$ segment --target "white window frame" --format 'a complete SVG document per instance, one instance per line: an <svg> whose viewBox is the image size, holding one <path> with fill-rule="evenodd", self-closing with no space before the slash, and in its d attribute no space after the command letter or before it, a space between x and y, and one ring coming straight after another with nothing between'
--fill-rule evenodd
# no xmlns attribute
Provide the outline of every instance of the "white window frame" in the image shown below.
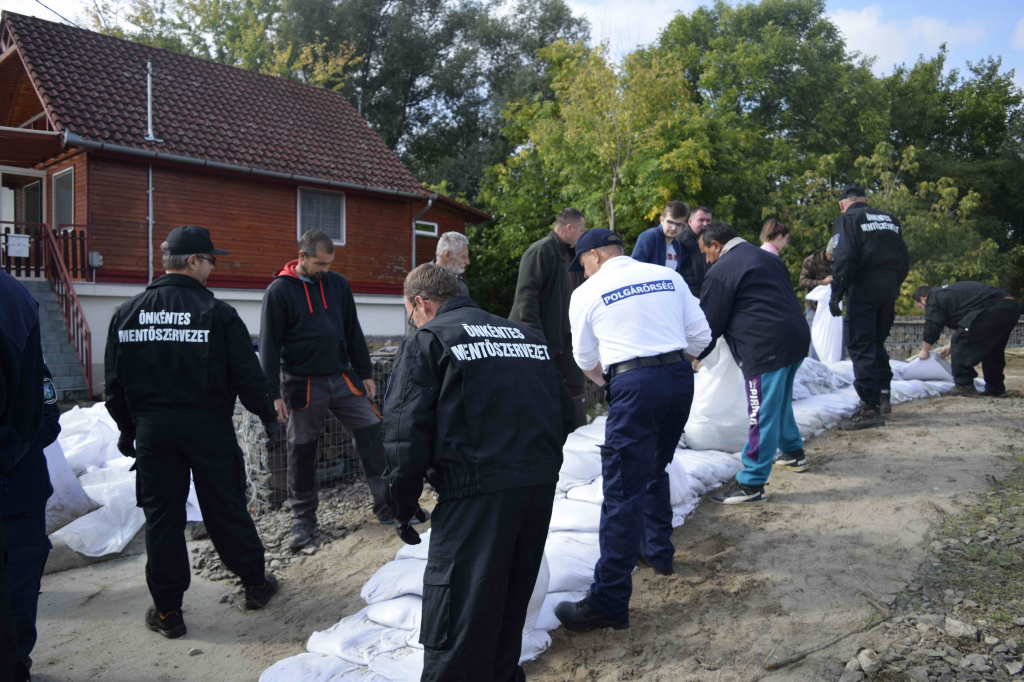
<svg viewBox="0 0 1024 682"><path fill-rule="evenodd" d="M296 197L296 238L300 240L303 233L302 220L302 212L301 205L303 192L320 194L337 195L341 197L341 239L333 239L334 246L346 246L347 228L347 199L344 192L324 190L318 188L302 187L298 187Z"/></svg>
<svg viewBox="0 0 1024 682"><path fill-rule="evenodd" d="M38 217L41 219L37 222L45 222L44 217L45 219L44 211L45 207L43 194L45 190L45 184L41 182L42 181L38 179L22 186L23 217L26 212L25 199L25 190L26 190L34 185L39 185L40 198L39 196L40 201L37 209L40 214ZM29 223L33 221L25 221Z"/></svg>
<svg viewBox="0 0 1024 682"><path fill-rule="evenodd" d="M439 226L437 222L418 220L417 219L415 231L416 236L435 237L439 237ZM430 229L421 229L420 225L425 226L430 226Z"/></svg>
<svg viewBox="0 0 1024 682"><path fill-rule="evenodd" d="M67 168L53 174L51 187L52 191L51 202L52 200L51 213L51 226L55 233L59 228L57 221L57 198L56 183L59 178L68 174L72 175L70 187L71 195L72 219L71 225L74 225L75 203L75 192L74 165Z"/></svg>

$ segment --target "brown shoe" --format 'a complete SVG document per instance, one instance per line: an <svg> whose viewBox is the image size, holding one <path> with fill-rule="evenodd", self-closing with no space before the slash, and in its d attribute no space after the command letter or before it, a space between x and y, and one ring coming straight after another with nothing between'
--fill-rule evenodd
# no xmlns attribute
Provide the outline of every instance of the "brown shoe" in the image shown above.
<svg viewBox="0 0 1024 682"><path fill-rule="evenodd" d="M972 383L968 385L956 385L951 391L949 395L959 397L979 397L981 394L976 389Z"/></svg>

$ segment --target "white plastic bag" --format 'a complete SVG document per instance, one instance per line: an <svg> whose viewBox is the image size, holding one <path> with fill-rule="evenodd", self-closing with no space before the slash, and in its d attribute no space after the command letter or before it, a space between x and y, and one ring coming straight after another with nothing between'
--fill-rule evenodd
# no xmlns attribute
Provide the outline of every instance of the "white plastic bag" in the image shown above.
<svg viewBox="0 0 1024 682"><path fill-rule="evenodd" d="M832 288L830 284L818 286L806 295L806 299L817 302L817 306L811 328L811 338L815 351L822 362L837 362L841 360L843 340L843 317L833 317L829 309Z"/></svg>
<svg viewBox="0 0 1024 682"><path fill-rule="evenodd" d="M133 461L123 458L124 474L113 481L84 486L85 493L102 506L98 509L79 518L53 534L76 552L92 557L121 552L142 527L145 521L143 510L136 506L135 473L126 471Z"/></svg>
<svg viewBox="0 0 1024 682"><path fill-rule="evenodd" d="M901 377L905 380L940 381L952 382L954 380L950 363L939 356L938 352L931 352L927 361L916 357L902 368Z"/></svg>
<svg viewBox="0 0 1024 682"><path fill-rule="evenodd" d="M724 339L719 339L715 348L703 362L704 366L695 377L694 398L681 443L693 450L717 450L728 452L740 450L746 442L749 425L744 378Z"/></svg>
<svg viewBox="0 0 1024 682"><path fill-rule="evenodd" d="M50 481L54 491L46 503L46 534L50 535L75 520L97 509L99 505L88 497L67 461L59 442L55 442L44 449Z"/></svg>
<svg viewBox="0 0 1024 682"><path fill-rule="evenodd" d="M76 406L60 416L61 432L58 438L70 466L77 475L83 473L91 467L101 466L107 461L121 457L121 453L116 449L116 443L119 437L119 430L107 411L104 403L98 403L84 410Z"/></svg>
<svg viewBox="0 0 1024 682"><path fill-rule="evenodd" d="M341 675L362 670L360 666L333 655L314 653L303 653L279 661L263 672L259 678L260 682L336 682Z"/></svg>

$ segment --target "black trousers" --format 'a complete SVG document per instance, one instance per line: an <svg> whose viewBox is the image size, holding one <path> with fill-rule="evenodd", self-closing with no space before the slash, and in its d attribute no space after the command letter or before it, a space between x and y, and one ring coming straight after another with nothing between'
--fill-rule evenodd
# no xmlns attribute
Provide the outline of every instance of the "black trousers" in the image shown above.
<svg viewBox="0 0 1024 682"><path fill-rule="evenodd" d="M1021 305L1014 299L1004 299L990 306L977 316L969 328L958 329L951 340L951 362L955 383L962 386L973 385L973 381L977 374L974 367L981 362L987 392L999 393L1005 390L1004 378L1005 360L1004 354L1010 335L1021 315Z"/></svg>
<svg viewBox="0 0 1024 682"><path fill-rule="evenodd" d="M879 407L881 391L888 391L893 377L885 345L895 316L895 303L899 293L899 283L894 273L880 273L877 277L851 287L847 300L846 318L844 326L848 352L853 364L855 379L854 386L862 402L870 406Z"/></svg>
<svg viewBox="0 0 1024 682"><path fill-rule="evenodd" d="M17 637L19 671L26 680L32 663L30 655L37 640L36 624L38 600L44 567L52 546L46 534L45 505L41 504L31 511L12 515L3 518L7 543L10 604Z"/></svg>
<svg viewBox="0 0 1024 682"><path fill-rule="evenodd" d="M555 483L488 493L439 503L433 512L431 539L424 579L420 641L425 649L422 682L510 682L526 679L519 664L527 608L542 561L555 491Z"/></svg>
<svg viewBox="0 0 1024 682"><path fill-rule="evenodd" d="M241 578L244 585L258 585L264 583L264 549L247 508L243 455L237 443L231 420L198 424L140 424L136 433L137 469L137 505L143 509L146 518L147 582L156 607L162 612L179 610L191 576L184 532L186 524L185 504L189 490L189 474L191 470L206 529L225 566Z"/></svg>
<svg viewBox="0 0 1024 682"><path fill-rule="evenodd" d="M554 356L554 360L572 399L575 415L576 428L587 425L586 412L585 386L586 378L572 354L572 339L571 334L564 337L563 344L563 350Z"/></svg>
<svg viewBox="0 0 1024 682"><path fill-rule="evenodd" d="M0 680L14 680L27 679L19 668L18 641L12 613L12 606L9 595L7 566L8 560L5 526L4 520L0 517Z"/></svg>

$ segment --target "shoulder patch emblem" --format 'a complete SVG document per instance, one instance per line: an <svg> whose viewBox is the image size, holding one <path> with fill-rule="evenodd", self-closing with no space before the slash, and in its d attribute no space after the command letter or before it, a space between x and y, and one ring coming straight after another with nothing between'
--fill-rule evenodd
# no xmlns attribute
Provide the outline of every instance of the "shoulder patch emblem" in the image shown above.
<svg viewBox="0 0 1024 682"><path fill-rule="evenodd" d="M44 404L55 404L57 401L56 391L52 381L50 378L44 378L43 385L43 400Z"/></svg>
<svg viewBox="0 0 1024 682"><path fill-rule="evenodd" d="M840 240L840 233L839 235L838 233L833 236L832 241L832 246L833 250L838 247Z"/></svg>

